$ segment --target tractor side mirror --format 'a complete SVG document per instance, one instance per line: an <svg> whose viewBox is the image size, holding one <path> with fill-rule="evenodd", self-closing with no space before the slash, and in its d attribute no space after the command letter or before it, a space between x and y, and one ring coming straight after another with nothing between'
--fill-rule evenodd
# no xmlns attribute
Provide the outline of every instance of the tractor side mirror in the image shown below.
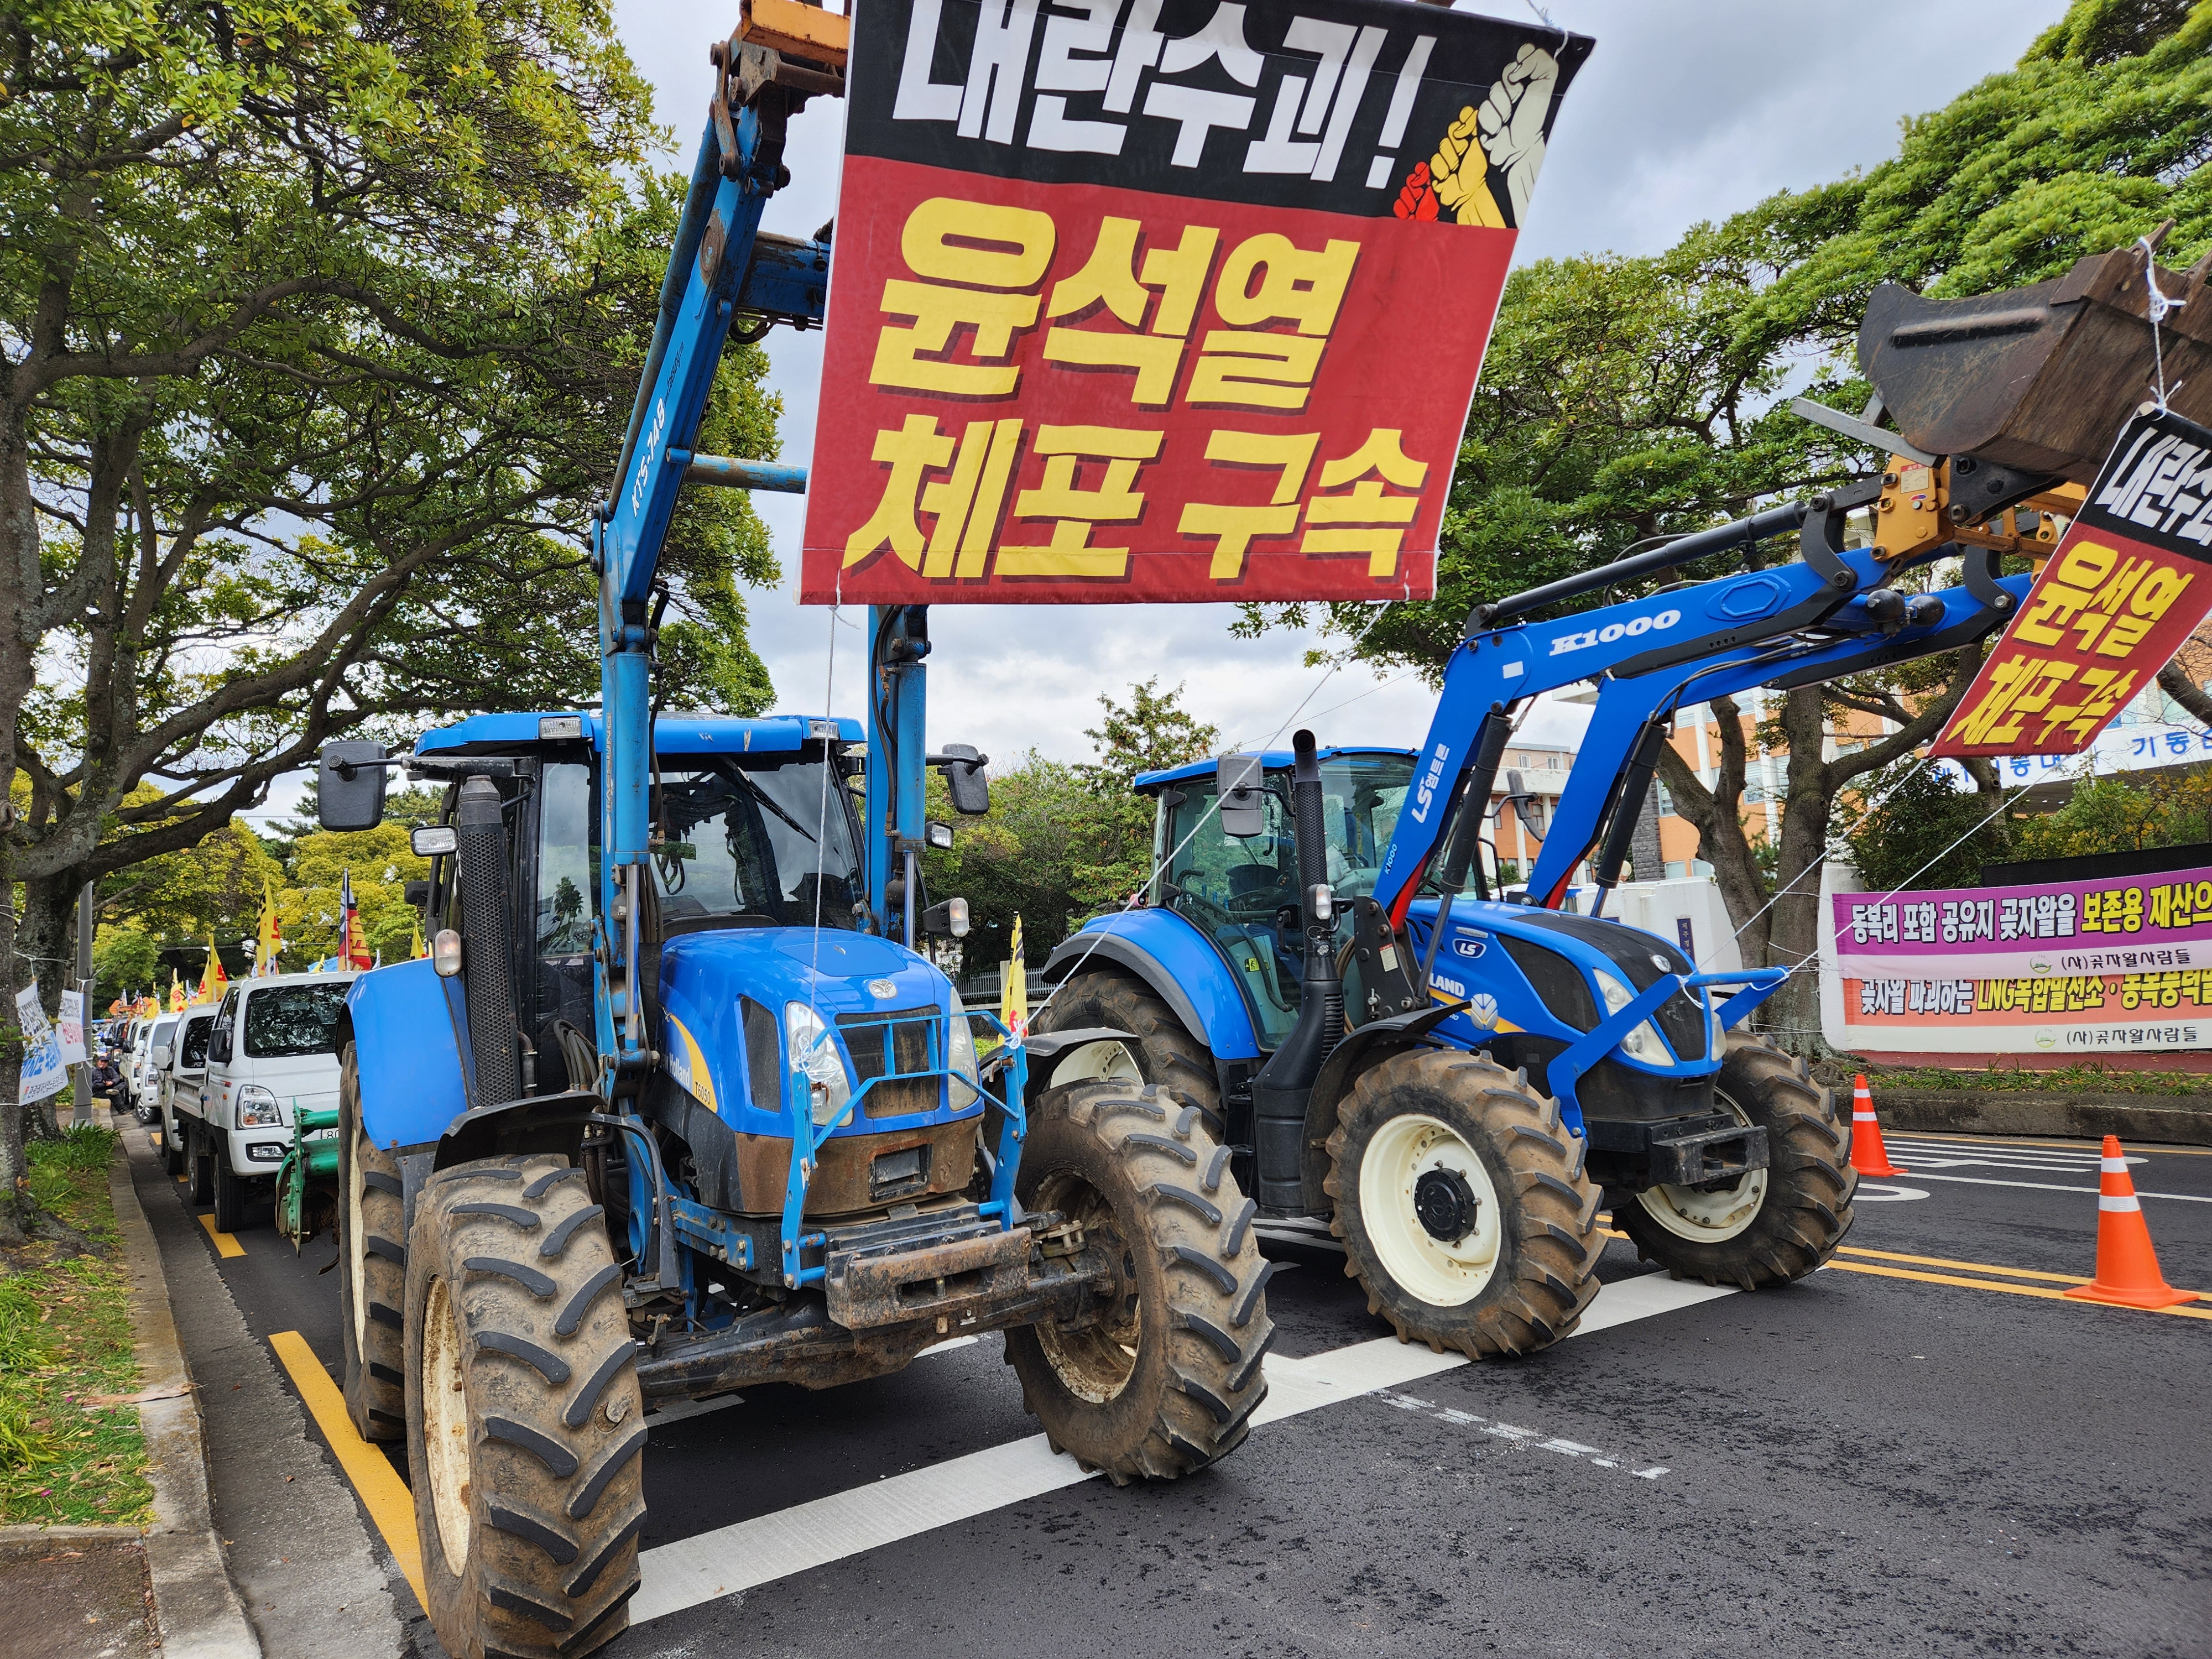
<svg viewBox="0 0 2212 1659"><path fill-rule="evenodd" d="M1528 833L1540 839L1543 834L1540 809L1534 796L1526 791L1521 772L1517 769L1509 769L1506 775L1507 787L1506 799Z"/></svg>
<svg viewBox="0 0 2212 1659"><path fill-rule="evenodd" d="M963 816L981 816L989 811L988 783L986 770L988 758L970 744L948 744L940 754L929 757L929 763L942 767L953 809Z"/></svg>
<svg viewBox="0 0 2212 1659"><path fill-rule="evenodd" d="M318 819L323 830L353 831L375 828L382 820L386 781L384 745L370 741L351 740L327 743L321 752L318 779Z"/></svg>
<svg viewBox="0 0 2212 1659"><path fill-rule="evenodd" d="M954 897L928 908L921 917L921 930L926 936L963 938L970 932L971 924L969 902L963 897Z"/></svg>
<svg viewBox="0 0 2212 1659"><path fill-rule="evenodd" d="M1264 834L1266 826L1263 781L1263 757L1257 755L1225 755L1217 761L1216 785L1221 824L1225 836L1243 839Z"/></svg>

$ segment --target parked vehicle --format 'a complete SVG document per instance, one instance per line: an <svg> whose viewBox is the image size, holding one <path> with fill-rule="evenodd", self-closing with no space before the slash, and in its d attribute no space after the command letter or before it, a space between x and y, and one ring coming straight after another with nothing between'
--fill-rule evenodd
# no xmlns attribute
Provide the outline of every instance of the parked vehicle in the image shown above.
<svg viewBox="0 0 2212 1659"><path fill-rule="evenodd" d="M149 1049L155 1016L135 1017L130 1023L118 1056L121 1088L120 1108L137 1111L139 1099L138 1074L141 1062Z"/></svg>
<svg viewBox="0 0 2212 1659"><path fill-rule="evenodd" d="M167 1060L158 1066L157 1110L161 1124L165 1160L170 1176L183 1173L185 1160L176 1103L180 1097L189 1102L194 1115L201 1115L200 1097L204 1087L207 1052L211 1031L218 1013L217 1006L204 1005L187 1009L168 1039Z"/></svg>
<svg viewBox="0 0 2212 1659"><path fill-rule="evenodd" d="M133 1065L132 1108L143 1124L152 1124L159 1107L161 1072L167 1061L172 1038L182 1017L178 1013L163 1013L150 1019Z"/></svg>
<svg viewBox="0 0 2212 1659"><path fill-rule="evenodd" d="M213 1205L215 1225L225 1232L244 1226L248 1205L272 1201L276 1176L288 1152L294 1112L334 1108L338 1096L337 1029L353 973L277 975L232 987L210 1024L202 1088L171 1093L194 1203Z"/></svg>

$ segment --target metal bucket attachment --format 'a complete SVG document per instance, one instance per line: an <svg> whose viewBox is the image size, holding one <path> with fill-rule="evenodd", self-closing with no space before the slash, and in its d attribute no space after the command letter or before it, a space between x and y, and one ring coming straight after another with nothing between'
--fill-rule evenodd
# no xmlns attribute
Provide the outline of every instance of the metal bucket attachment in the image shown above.
<svg viewBox="0 0 2212 1659"><path fill-rule="evenodd" d="M1937 455L1970 455L2028 473L2058 474L2085 485L2091 482L2126 418L2153 394L2154 366L2142 252L2133 246L2083 258L2062 279L1973 298L1929 301L1898 284L1882 283L1871 298L1859 336L1858 361L1904 439ZM2160 291L2185 303L2167 313L2161 328L2168 406L2188 419L2212 423L2212 301L2204 298L2212 254L2184 275L2160 269Z"/></svg>

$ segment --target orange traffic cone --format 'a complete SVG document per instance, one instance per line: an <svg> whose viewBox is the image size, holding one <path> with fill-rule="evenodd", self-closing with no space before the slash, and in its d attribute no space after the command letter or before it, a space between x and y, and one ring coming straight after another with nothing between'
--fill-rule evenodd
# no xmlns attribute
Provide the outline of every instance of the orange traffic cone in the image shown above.
<svg viewBox="0 0 2212 1659"><path fill-rule="evenodd" d="M1868 1084L1863 1073L1855 1076L1850 1166L1861 1175L1890 1178L1908 1173L1893 1166L1888 1160L1879 1123L1872 1104Z"/></svg>
<svg viewBox="0 0 2212 1659"><path fill-rule="evenodd" d="M2164 1283L2148 1231L2134 1191L2122 1147L2116 1136L2105 1137L2102 1152L2095 1279L2063 1291L2068 1297L2146 1309L2160 1309L2200 1299L2197 1292L2175 1290Z"/></svg>

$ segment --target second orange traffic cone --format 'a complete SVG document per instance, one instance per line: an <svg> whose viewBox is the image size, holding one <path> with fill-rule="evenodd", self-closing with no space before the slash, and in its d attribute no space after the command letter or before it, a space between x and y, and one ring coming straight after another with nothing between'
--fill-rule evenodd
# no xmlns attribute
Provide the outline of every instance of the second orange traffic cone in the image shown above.
<svg viewBox="0 0 2212 1659"><path fill-rule="evenodd" d="M2119 1140L2108 1134L2102 1147L2096 1268L2094 1280L2063 1291L2068 1297L2144 1309L2160 1309L2200 1299L2197 1292L2176 1290L2165 1284Z"/></svg>
<svg viewBox="0 0 2212 1659"><path fill-rule="evenodd" d="M1880 1177L1899 1176L1908 1172L1892 1166L1887 1157L1879 1123L1872 1105L1868 1082L1863 1074L1855 1076L1850 1166L1862 1175Z"/></svg>

